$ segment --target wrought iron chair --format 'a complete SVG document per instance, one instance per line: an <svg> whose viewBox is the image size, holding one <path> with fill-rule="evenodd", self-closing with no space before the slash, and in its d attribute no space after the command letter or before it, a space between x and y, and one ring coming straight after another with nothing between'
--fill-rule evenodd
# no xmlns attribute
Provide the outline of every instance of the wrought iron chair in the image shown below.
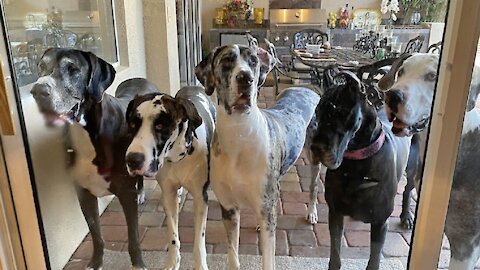
<svg viewBox="0 0 480 270"><path fill-rule="evenodd" d="M420 35L416 37L408 41L408 42L403 53L403 54L408 53L413 53L420 52L421 49L423 45L424 39L425 41L425 36Z"/></svg>
<svg viewBox="0 0 480 270"><path fill-rule="evenodd" d="M357 76L364 82L366 86L366 90L367 100L379 110L383 105L384 99L383 92L379 91L378 87L378 83L381 78L389 71L391 66L397 58L389 58L382 60L378 61L370 65L360 67L357 72Z"/></svg>
<svg viewBox="0 0 480 270"><path fill-rule="evenodd" d="M305 48L306 44L323 45L324 43L328 41L328 35L324 32L320 30L316 29L305 29L295 33L292 48L301 49Z"/></svg>
<svg viewBox="0 0 480 270"><path fill-rule="evenodd" d="M435 43L430 45L427 50L428 53L435 53L440 54L442 47L442 41Z"/></svg>
<svg viewBox="0 0 480 270"><path fill-rule="evenodd" d="M318 45L322 45L328 41L328 35L324 32L320 30L316 29L304 29L294 34L294 38L293 42L291 46L292 49L305 49L307 44ZM301 74L308 74L311 76L309 78L312 82L312 84L321 86L322 71L313 69L297 60L293 57L290 63L287 64L289 70L295 72L300 75Z"/></svg>

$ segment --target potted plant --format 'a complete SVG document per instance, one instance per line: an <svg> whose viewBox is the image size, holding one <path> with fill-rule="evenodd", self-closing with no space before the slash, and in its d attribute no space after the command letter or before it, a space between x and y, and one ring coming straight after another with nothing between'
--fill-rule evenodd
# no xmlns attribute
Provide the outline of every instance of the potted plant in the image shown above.
<svg viewBox="0 0 480 270"><path fill-rule="evenodd" d="M399 0L402 11L403 17L403 23L406 24L422 22L443 22L445 17L447 5L447 0Z"/></svg>

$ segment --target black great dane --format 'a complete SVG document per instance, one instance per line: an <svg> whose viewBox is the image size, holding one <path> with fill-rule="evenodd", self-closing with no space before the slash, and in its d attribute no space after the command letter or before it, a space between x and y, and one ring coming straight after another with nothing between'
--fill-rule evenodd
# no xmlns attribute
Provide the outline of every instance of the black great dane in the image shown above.
<svg viewBox="0 0 480 270"><path fill-rule="evenodd" d="M391 126L382 111L377 114L376 107L368 100L365 89L365 85L351 72L342 72L334 78L338 83L333 84L322 97L316 109L316 116L318 123L318 128L312 140L311 149L315 158L327 167L325 190L325 196L329 209L329 227L331 242L329 269L341 269L340 250L344 216L350 216L354 219L371 224L370 258L366 269L379 269L381 253L385 240L388 225L387 221L394 208L394 198L397 191L397 185L406 167L410 142L410 138L402 138L394 136L390 130Z"/></svg>
<svg viewBox="0 0 480 270"><path fill-rule="evenodd" d="M118 197L124 211L128 227L128 248L134 269L144 269L145 265L142 258L138 236L137 184L143 181L141 176L132 177L128 174L125 163L125 154L132 138L127 135L127 124L125 118L125 113L128 103L137 95L158 92L156 87L144 79L131 79L124 82L116 89L115 97L104 92L112 83L115 76L115 70L111 65L91 53L72 49L60 49L54 48L46 51L39 62L39 73L40 77L34 85L31 92L48 125L65 124L67 132L66 144L70 154L70 171L74 179L81 208L87 222L93 241L93 256L87 267L94 269L102 269L104 244L101 234L97 198L113 193Z"/></svg>

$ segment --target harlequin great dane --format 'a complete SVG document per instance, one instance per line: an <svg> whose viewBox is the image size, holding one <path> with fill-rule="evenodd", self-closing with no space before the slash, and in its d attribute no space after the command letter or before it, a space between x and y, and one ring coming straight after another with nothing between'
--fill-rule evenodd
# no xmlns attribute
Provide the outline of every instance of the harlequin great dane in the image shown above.
<svg viewBox="0 0 480 270"><path fill-rule="evenodd" d="M299 156L305 137L305 132L319 98L313 91L303 88L290 88L283 91L278 97L276 105L268 109L259 109L257 105L257 87L261 86L274 63L273 57L261 48L232 45L217 48L206 57L196 68L196 76L205 88L207 94L210 95L217 90L218 114L212 147L210 176L212 187L222 207L222 215L227 233L229 269L239 269L238 252L240 217L240 208L249 208L253 210L260 224L260 238L263 269L275 269L275 250L276 210L279 193L279 180Z"/></svg>
<svg viewBox="0 0 480 270"><path fill-rule="evenodd" d="M97 198L113 193L117 196L124 210L128 227L128 247L133 267L137 269L144 269L145 265L142 259L138 236L137 190L135 186L137 182L142 181L142 177L131 177L128 173L125 166L125 153L131 140L127 135L127 124L125 120L125 112L128 102L137 94L144 94L158 91L156 87L144 79L132 79L121 83L114 96L104 93L114 80L115 70L111 65L91 53L70 49L48 49L39 61L39 71L40 77L34 85L31 92L37 103L39 110L44 116L48 125L67 123L67 129L66 144L70 158L70 168L75 184L81 208L91 233L93 245L93 255L88 265L90 269L101 269L103 262L103 252L104 244L101 234Z"/></svg>
<svg viewBox="0 0 480 270"><path fill-rule="evenodd" d="M465 117L455 171L445 226L445 233L450 243L451 252L450 269L473 269L479 257L480 251L480 218L474 214L480 212L480 205L476 198L480 191L477 179L480 173L477 162L480 152L480 147L478 139L480 135L480 113L475 106L480 92L480 70L475 66L473 73L468 97ZM378 85L389 91L386 92L388 99L387 106L391 114L390 118L396 126L395 131L401 136L418 131L417 126L423 126L424 119L429 119L434 93L438 62L438 56L418 54L405 59L400 59L392 68L389 74Z"/></svg>
<svg viewBox="0 0 480 270"><path fill-rule="evenodd" d="M207 203L208 199L206 191L209 185L208 174L209 149L214 127L215 109L201 87L186 87L179 90L175 97L165 94L156 93L136 97L129 105L127 111L127 120L129 124L129 130L134 138L126 153L126 160L129 173L133 175L156 176L163 193L162 198L167 222L169 242L168 257L163 269L179 269L180 263L180 244L178 230L178 214L177 191L180 187L184 187L193 195L195 214L195 238L194 247L195 269L208 269L206 264L205 231L208 207Z"/></svg>
<svg viewBox="0 0 480 270"><path fill-rule="evenodd" d="M410 142L409 138L400 138L393 135L390 130L390 125L381 111L377 114L377 110L368 97L366 91L366 87L352 72L343 72L336 76L343 82L335 84L325 92L315 112L318 123L318 127L312 141L311 148L315 159L328 167L325 183L325 197L329 210L329 215L328 219L331 243L329 269L341 269L340 252L344 216L349 216L356 220L371 224L370 242L370 257L367 268L371 270L379 269L382 248L384 244L388 226L387 220L393 211L398 182L401 177L406 166Z"/></svg>

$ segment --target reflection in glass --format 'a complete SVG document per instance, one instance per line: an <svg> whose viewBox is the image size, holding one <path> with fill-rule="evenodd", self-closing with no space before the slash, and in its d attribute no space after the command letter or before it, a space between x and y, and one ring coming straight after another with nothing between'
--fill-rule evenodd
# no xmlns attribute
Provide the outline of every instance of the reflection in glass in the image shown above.
<svg viewBox="0 0 480 270"><path fill-rule="evenodd" d="M480 65L476 64L472 78L462 132L457 158L451 193L446 220L445 229L445 233L448 239L450 246L450 269L473 269L479 257L480 225L480 202L477 197L480 191L480 186L478 183L478 177L480 174L480 167L478 164L480 156L480 112L477 101L480 90ZM441 256L447 257L440 261L448 261L448 252L443 251Z"/></svg>
<svg viewBox="0 0 480 270"><path fill-rule="evenodd" d="M90 51L112 63L117 61L114 26L113 21L112 5L111 1L82 0L70 1L53 0L48 2L31 0L18 0L5 2L5 15L7 23L9 39L12 50L16 76L20 86L32 83L37 79L37 62L39 58L47 48L56 47L75 48Z"/></svg>

